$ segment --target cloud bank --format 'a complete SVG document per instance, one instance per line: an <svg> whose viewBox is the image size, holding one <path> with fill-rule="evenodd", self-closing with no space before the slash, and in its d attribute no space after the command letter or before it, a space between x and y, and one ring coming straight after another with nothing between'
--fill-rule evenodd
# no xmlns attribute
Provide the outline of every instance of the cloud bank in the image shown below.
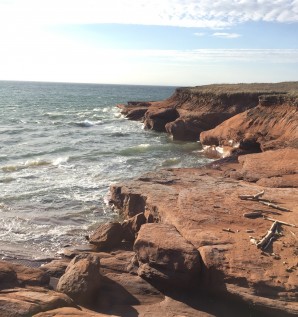
<svg viewBox="0 0 298 317"><path fill-rule="evenodd" d="M13 23L28 24L86 24L109 23L171 26L188 27L221 28L230 27L237 24L253 21L261 21L287 23L298 22L298 0L223 0L219 1L201 0L102 0L42 0L14 0L8 1L4 0L0 0L0 18L1 24Z"/></svg>

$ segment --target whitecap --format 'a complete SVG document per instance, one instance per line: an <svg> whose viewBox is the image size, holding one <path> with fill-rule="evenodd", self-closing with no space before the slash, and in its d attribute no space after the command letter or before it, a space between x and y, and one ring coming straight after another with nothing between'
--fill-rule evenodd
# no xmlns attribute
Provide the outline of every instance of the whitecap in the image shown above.
<svg viewBox="0 0 298 317"><path fill-rule="evenodd" d="M86 120L75 123L75 125L76 125L80 127L90 127L101 124L103 122L99 120L100 121L91 121L86 119Z"/></svg>
<svg viewBox="0 0 298 317"><path fill-rule="evenodd" d="M69 159L69 157L65 156L67 157L59 157L53 160L52 163L55 167L56 166L63 164L61 163L66 163Z"/></svg>

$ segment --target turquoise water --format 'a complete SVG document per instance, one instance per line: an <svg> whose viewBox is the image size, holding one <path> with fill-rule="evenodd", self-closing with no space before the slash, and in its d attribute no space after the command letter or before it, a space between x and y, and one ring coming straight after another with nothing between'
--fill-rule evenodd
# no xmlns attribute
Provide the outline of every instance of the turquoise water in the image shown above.
<svg viewBox="0 0 298 317"><path fill-rule="evenodd" d="M106 203L108 188L111 183L133 178L146 172L166 167L200 166L208 160L202 156L200 144L196 142L174 142L165 134L144 130L141 123L127 120L121 116L116 104L136 100L160 100L169 97L174 91L174 87L131 86L113 85L12 82L0 82L0 257L15 256L25 258L39 258L53 256L65 245L84 242L84 238L97 224L111 219L116 216Z"/></svg>

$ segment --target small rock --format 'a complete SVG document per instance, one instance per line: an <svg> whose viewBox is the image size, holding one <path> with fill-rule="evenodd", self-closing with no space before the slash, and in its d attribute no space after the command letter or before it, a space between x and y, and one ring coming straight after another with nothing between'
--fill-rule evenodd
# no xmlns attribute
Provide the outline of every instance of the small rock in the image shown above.
<svg viewBox="0 0 298 317"><path fill-rule="evenodd" d="M89 243L96 245L97 249L100 250L109 250L115 247L119 246L123 238L123 229L120 223L118 222L108 222L110 223L103 224L98 227L93 234L90 235Z"/></svg>

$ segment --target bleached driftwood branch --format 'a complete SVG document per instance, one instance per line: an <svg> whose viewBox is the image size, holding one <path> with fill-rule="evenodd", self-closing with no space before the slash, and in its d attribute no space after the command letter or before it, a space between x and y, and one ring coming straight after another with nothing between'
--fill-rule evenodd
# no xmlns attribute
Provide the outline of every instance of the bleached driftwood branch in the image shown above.
<svg viewBox="0 0 298 317"><path fill-rule="evenodd" d="M286 211L290 212L292 210L282 207L281 207L275 204L268 202L262 201L258 201L261 203L269 207L271 207L282 211Z"/></svg>
<svg viewBox="0 0 298 317"><path fill-rule="evenodd" d="M260 197L264 195L265 191L264 190L254 195L239 195L239 198L242 200L259 200Z"/></svg>
<svg viewBox="0 0 298 317"><path fill-rule="evenodd" d="M294 224L289 223L282 221L272 218L268 217L265 216L264 219L274 222L279 222L277 223L292 227L296 228L298 227Z"/></svg>
<svg viewBox="0 0 298 317"><path fill-rule="evenodd" d="M278 224L279 224L276 220L272 225L270 229L269 229L267 233L257 244L257 248L265 249L271 242L275 235L278 228Z"/></svg>

